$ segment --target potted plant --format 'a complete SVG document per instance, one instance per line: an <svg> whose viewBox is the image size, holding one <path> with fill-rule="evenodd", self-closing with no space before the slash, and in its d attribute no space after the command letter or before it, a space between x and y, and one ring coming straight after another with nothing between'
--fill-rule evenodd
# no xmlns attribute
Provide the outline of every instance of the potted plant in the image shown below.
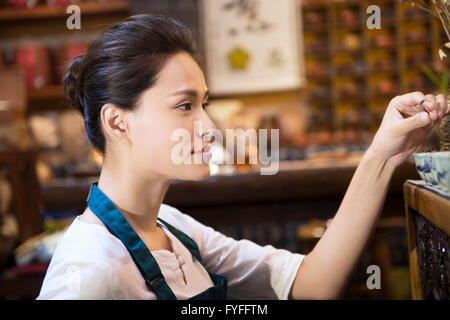
<svg viewBox="0 0 450 320"><path fill-rule="evenodd" d="M450 114L446 114L441 120L434 132L437 139L432 140L433 131L427 145L417 149L413 156L416 168L419 174L424 181L450 193ZM399 1L420 8L435 16L440 19L449 41L439 49L439 53L440 59L446 62L450 57L450 2L446 0L431 0L429 3L422 0L414 1ZM441 92L447 96L447 102L450 102L449 95L449 76L448 69L440 70L439 72L435 72L427 66L423 66L423 70Z"/></svg>

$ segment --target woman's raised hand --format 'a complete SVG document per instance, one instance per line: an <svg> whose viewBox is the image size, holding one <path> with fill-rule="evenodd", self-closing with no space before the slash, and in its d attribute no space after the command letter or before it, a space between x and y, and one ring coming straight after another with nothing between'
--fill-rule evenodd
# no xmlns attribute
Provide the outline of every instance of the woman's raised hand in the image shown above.
<svg viewBox="0 0 450 320"><path fill-rule="evenodd" d="M387 108L380 126L368 150L374 155L382 159L387 161L390 165L397 166L406 160L423 142L426 137L432 129L440 120L444 116L450 113L450 108L448 104L445 95L441 94L436 95L430 94L425 95L421 92L413 92L398 96L391 100Z"/></svg>

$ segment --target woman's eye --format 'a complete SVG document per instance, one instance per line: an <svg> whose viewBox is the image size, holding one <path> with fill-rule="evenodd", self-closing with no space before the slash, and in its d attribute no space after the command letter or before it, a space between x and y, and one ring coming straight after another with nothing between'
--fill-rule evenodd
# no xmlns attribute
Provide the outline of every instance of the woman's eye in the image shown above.
<svg viewBox="0 0 450 320"><path fill-rule="evenodd" d="M187 111L191 110L192 106L190 103L186 103L186 104L181 105L176 108L178 108L184 110L182 111ZM211 103L207 102L202 105L203 109L206 109L210 104Z"/></svg>
<svg viewBox="0 0 450 320"><path fill-rule="evenodd" d="M189 103L181 105L177 108L180 108L185 111L187 111L191 109L191 104ZM184 109L182 108L185 107Z"/></svg>

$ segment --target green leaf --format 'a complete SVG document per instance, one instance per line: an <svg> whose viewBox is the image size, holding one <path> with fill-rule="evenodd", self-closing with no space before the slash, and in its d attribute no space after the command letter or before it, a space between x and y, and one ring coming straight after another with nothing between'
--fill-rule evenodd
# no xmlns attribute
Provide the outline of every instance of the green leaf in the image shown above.
<svg viewBox="0 0 450 320"><path fill-rule="evenodd" d="M448 94L448 90L449 76L447 72L446 72L442 74L442 85L441 90L445 95L446 97Z"/></svg>
<svg viewBox="0 0 450 320"><path fill-rule="evenodd" d="M422 64L421 68L422 70L440 91L446 95L448 94L448 90L449 76L448 72L443 72L442 74L438 74L434 72L431 68L424 64Z"/></svg>

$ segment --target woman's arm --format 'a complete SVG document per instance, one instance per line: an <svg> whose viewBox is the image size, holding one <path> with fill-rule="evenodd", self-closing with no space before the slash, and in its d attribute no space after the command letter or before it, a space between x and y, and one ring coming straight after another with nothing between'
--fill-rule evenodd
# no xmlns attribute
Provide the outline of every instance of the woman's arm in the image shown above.
<svg viewBox="0 0 450 320"><path fill-rule="evenodd" d="M377 157L369 151L366 152L353 177L338 211L327 230L312 251L305 257L294 281L290 296L294 299L333 299L338 297L348 281L361 253L365 246L378 216L382 208L394 167L387 165L386 161Z"/></svg>
<svg viewBox="0 0 450 320"><path fill-rule="evenodd" d="M298 270L289 295L290 299L334 299L339 298L348 281L357 262L368 241L383 206L389 183L395 168L412 154L439 120L450 111L443 95L424 95L420 92L415 92L396 97L392 99L386 111L381 125L375 136L371 145L363 157L353 177L338 211L324 234L312 251L305 258Z"/></svg>
<svg viewBox="0 0 450 320"><path fill-rule="evenodd" d="M270 245L263 246L246 239L237 240L207 226L175 208L164 204L170 210L165 210L164 219L177 228L184 232L196 242L199 247L203 265L207 271L225 276L228 280L227 299L261 300L287 299L296 273L305 255L290 252L284 249L278 249Z"/></svg>

